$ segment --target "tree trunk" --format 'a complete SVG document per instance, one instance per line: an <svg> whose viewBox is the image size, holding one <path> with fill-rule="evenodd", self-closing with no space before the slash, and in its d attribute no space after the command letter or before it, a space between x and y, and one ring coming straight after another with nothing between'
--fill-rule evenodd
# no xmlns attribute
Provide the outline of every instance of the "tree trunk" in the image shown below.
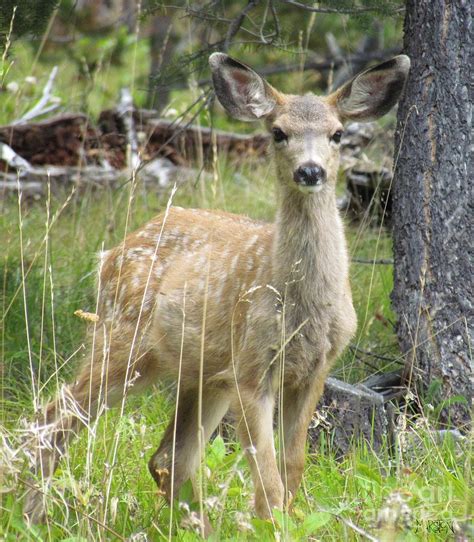
<svg viewBox="0 0 474 542"><path fill-rule="evenodd" d="M473 65L472 51L471 2L467 0L407 0L406 9L404 47L413 62L405 94L399 108L396 146L400 153L395 158L396 165L393 192L394 280L393 303L398 316L398 335L400 346L407 359L406 378L426 391L431 402L440 407L440 422L467 428L470 423L473 395L472 339L474 308L474 296L472 262L473 253L472 162L468 162L471 140L471 110L472 98L469 94L469 75Z"/></svg>
<svg viewBox="0 0 474 542"><path fill-rule="evenodd" d="M162 112L168 103L170 91L167 85L164 77L160 77L160 73L168 68L173 54L176 38L172 30L173 21L171 16L161 15L162 14L152 17L150 33L150 70L148 96L147 104L149 108Z"/></svg>

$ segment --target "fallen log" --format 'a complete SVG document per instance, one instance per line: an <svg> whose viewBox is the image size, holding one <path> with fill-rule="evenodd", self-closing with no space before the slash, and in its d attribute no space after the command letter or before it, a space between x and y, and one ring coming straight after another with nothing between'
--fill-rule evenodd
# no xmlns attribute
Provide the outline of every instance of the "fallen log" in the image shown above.
<svg viewBox="0 0 474 542"><path fill-rule="evenodd" d="M39 199L47 194L49 183L52 194L59 194L74 187L77 195L83 193L86 189L103 190L118 187L134 179L142 183L152 190L161 191L175 184L179 185L197 181L204 176L205 180L211 177L209 173L191 168L176 166L166 159L158 159L150 162L135 173L130 170L107 169L99 166L65 167L51 166L31 169L18 175L14 173L0 173L0 199L9 194L17 194L21 191L23 199Z"/></svg>
<svg viewBox="0 0 474 542"><path fill-rule="evenodd" d="M88 150L99 147L99 135L94 127L90 123L86 115L69 113L41 121L0 127L0 141L8 145L20 156L32 165L78 166L84 163L88 164ZM91 163L99 163L98 159L92 159Z"/></svg>
<svg viewBox="0 0 474 542"><path fill-rule="evenodd" d="M133 111L133 118L139 139L142 143L142 158L146 160L157 156L165 156L177 165L186 165L202 156L207 167L211 164L213 157L213 149L214 143L219 153L225 153L233 160L245 157L245 159L255 157L259 158L264 156L269 137L265 134L244 135L193 125L188 125L184 122L170 121L157 117L156 111L141 109ZM103 111L100 115L98 123L104 140L110 137L124 137L126 129L122 115L115 109Z"/></svg>
<svg viewBox="0 0 474 542"><path fill-rule="evenodd" d="M0 141L12 148L14 152L34 166L52 165L73 167L105 164L119 170L127 167L127 145L130 139L130 126L132 122L138 139L133 151L135 157L139 155L142 162L161 157L167 158L176 166L188 166L201 155L208 166L212 161L214 144L219 153L227 153L231 159L238 159L264 156L268 138L265 134L243 135L169 121L159 118L155 111L133 109L125 111L122 106L117 109L103 111L100 115L97 128L86 115L79 113L68 113L38 122L0 127Z"/></svg>

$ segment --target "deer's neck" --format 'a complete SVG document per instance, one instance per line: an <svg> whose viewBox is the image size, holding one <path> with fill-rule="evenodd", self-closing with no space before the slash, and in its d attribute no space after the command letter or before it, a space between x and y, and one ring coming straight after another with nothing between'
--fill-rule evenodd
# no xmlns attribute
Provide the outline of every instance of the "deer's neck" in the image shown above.
<svg viewBox="0 0 474 542"><path fill-rule="evenodd" d="M342 223L337 209L335 193L331 190L325 190L320 193L307 195L285 186L281 189L279 209L277 215L273 257L274 261L273 269L274 279L280 290L293 302L311 309L323 303L330 303L332 298L344 289L348 273L348 259Z"/></svg>

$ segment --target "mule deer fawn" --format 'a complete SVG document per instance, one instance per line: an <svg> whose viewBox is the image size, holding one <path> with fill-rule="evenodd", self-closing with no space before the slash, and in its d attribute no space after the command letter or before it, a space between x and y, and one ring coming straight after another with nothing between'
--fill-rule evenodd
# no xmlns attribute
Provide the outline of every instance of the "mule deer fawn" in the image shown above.
<svg viewBox="0 0 474 542"><path fill-rule="evenodd" d="M247 121L263 119L272 139L270 155L275 164L278 206L275 224L266 224L224 212L171 208L125 239L119 246L102 254L99 272L99 323L95 325L92 346L75 382L64 389L58 398L47 405L41 421L47 429L47 446L39 447L35 473L49 480L71 437L99 414L104 405L114 406L129 393L140 391L161 378L178 380L176 409L159 447L148 463L151 473L162 492L170 501L185 481L193 478L201 459L202 448L229 409L236 417L236 432L249 461L254 485L256 514L269 519L274 508L281 509L294 497L303 475L307 429L332 364L357 330L348 273L348 257L342 222L337 209L335 190L343 122L349 120L368 121L384 115L398 101L411 63L403 54L365 71L327 97L287 95L277 91L249 67L219 52L209 58L215 91L222 106L236 119ZM279 469L274 444L273 418L277 395L284 446ZM24 511L33 520L42 515L42 496L38 490L31 490Z"/></svg>

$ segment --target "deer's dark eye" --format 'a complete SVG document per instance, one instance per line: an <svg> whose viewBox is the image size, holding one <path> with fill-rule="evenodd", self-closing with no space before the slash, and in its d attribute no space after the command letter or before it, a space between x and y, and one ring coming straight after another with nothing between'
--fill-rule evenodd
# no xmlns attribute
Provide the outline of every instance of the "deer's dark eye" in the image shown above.
<svg viewBox="0 0 474 542"><path fill-rule="evenodd" d="M341 139L343 133L342 130L337 130L331 137L331 141L332 141L338 144L340 143Z"/></svg>
<svg viewBox="0 0 474 542"><path fill-rule="evenodd" d="M281 142L288 139L287 135L279 128L272 128L272 132L273 136L275 142Z"/></svg>

